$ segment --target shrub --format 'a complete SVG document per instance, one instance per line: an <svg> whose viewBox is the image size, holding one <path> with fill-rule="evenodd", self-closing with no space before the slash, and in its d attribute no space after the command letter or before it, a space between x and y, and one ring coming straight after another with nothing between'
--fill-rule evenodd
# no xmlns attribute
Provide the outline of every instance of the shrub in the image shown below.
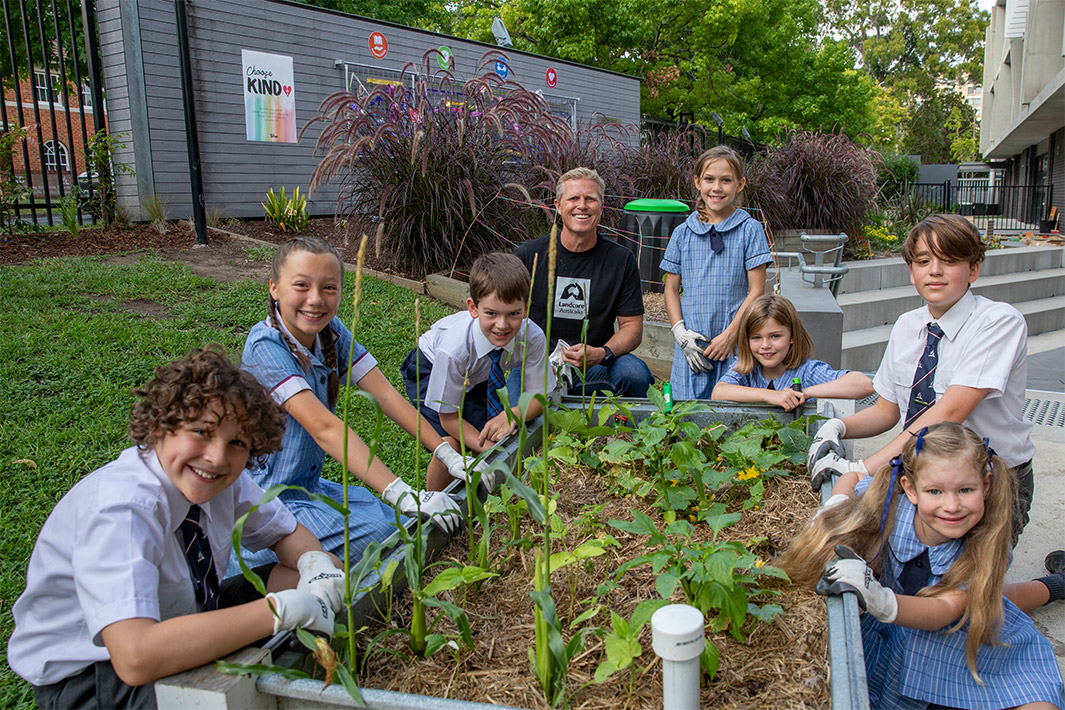
<svg viewBox="0 0 1065 710"><path fill-rule="evenodd" d="M296 234L305 231L309 223L309 217L306 210L306 197L301 195L297 185L290 197L286 197L285 187L282 187L279 194L275 194L272 187L268 190L266 203L261 203L265 210L266 220L274 223L284 232L290 232Z"/></svg>
<svg viewBox="0 0 1065 710"><path fill-rule="evenodd" d="M536 210L519 208L531 202L550 213L545 203L534 201L526 186L545 178L545 167L536 168L542 156L565 154L574 136L565 120L550 114L546 102L539 96L489 71L458 86L447 72L430 70L438 50L430 50L423 56L421 72L414 74L412 63L405 66L399 85L379 86L364 96L342 91L327 97L305 131L315 124L323 124L315 149L324 156L312 174L311 189L330 180L343 184L335 206L337 215L357 224L356 214L379 216L378 254L384 249L396 268L414 276L471 263L480 253L509 247L501 239L517 244L543 229L545 220ZM481 69L499 56L494 50L481 58Z"/></svg>
<svg viewBox="0 0 1065 710"><path fill-rule="evenodd" d="M806 229L827 232L844 232L854 238L859 238L866 213L873 208L877 190L876 183L878 155L852 142L846 135L804 131L792 131L779 140L779 145L755 157L749 169L747 194L750 202L763 210L767 223L776 229Z"/></svg>
<svg viewBox="0 0 1065 710"><path fill-rule="evenodd" d="M169 213L169 202L167 197L158 193L154 193L141 199L141 205L148 216L152 227L161 235L166 234L168 229Z"/></svg>

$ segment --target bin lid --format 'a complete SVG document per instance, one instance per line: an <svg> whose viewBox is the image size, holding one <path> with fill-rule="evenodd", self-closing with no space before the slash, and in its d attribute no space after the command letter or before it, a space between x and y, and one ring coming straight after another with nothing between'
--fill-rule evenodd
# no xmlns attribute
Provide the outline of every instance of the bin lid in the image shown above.
<svg viewBox="0 0 1065 710"><path fill-rule="evenodd" d="M677 200L667 199L650 199L644 198L630 201L625 205L624 209L628 211L645 212L666 212L671 213L688 212L692 209L685 203Z"/></svg>

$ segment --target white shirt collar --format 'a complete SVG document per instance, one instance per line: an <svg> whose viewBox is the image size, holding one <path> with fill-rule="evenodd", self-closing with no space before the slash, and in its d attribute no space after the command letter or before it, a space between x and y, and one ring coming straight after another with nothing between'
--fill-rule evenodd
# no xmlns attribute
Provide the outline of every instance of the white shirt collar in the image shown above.
<svg viewBox="0 0 1065 710"><path fill-rule="evenodd" d="M173 534L187 516L192 504L174 484L166 473L155 450L145 452L137 451L145 465L158 479L164 491L170 514L170 523L166 533ZM210 519L209 504L204 504L200 506L203 513L201 520L201 525L205 530Z"/></svg>
<svg viewBox="0 0 1065 710"><path fill-rule="evenodd" d="M295 344L297 348L309 356L313 356L313 353L306 348L291 332L288 328L280 314L276 314L276 319L279 329L290 341ZM315 337L314 345L316 350L321 351L321 331Z"/></svg>
<svg viewBox="0 0 1065 710"><path fill-rule="evenodd" d="M925 309L930 321L935 321L943 331L945 336L950 340L954 339L977 305L976 298L970 288L941 318L935 319L926 305Z"/></svg>

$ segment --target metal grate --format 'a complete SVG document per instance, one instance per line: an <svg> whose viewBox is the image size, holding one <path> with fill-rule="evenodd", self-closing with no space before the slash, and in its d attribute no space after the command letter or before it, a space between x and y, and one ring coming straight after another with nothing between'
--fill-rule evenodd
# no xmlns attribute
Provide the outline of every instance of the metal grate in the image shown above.
<svg viewBox="0 0 1065 710"><path fill-rule="evenodd" d="M1065 428L1065 404L1057 401L1038 399L1026 399L1023 411L1024 416L1037 425Z"/></svg>

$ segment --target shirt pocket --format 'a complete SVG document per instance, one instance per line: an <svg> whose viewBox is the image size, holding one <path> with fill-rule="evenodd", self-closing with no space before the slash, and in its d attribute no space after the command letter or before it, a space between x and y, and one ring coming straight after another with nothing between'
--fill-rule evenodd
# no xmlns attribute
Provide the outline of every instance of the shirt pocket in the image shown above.
<svg viewBox="0 0 1065 710"><path fill-rule="evenodd" d="M159 599L160 621L197 612L191 577L187 577L183 579L161 579L158 588Z"/></svg>

